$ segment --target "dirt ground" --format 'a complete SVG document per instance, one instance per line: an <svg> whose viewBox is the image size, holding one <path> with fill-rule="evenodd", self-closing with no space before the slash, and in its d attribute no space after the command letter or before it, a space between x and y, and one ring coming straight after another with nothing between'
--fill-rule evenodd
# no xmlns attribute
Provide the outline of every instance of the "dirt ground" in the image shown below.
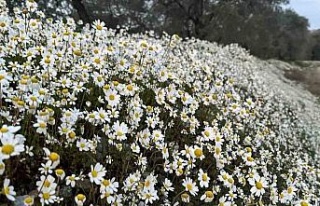
<svg viewBox="0 0 320 206"><path fill-rule="evenodd" d="M295 81L299 83L302 83L303 86L313 94L316 96L320 97L320 62L316 61L317 62L313 62L307 61L308 62L303 62L294 65L294 69L286 70L284 74L285 77L291 80Z"/></svg>

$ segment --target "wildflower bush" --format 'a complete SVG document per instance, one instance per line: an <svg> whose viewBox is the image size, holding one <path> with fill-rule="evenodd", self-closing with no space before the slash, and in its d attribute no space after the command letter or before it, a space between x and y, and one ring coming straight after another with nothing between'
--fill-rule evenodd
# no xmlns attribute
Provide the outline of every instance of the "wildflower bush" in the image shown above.
<svg viewBox="0 0 320 206"><path fill-rule="evenodd" d="M98 20L91 26L80 27L71 19L53 22L38 11L36 2L28 0L24 9L16 9L13 17L6 15L5 1L1 1L0 30L0 98L0 182L2 186L0 201L6 203L22 201L22 205L299 205L317 205L320 195L318 157L311 140L310 131L299 121L290 102L283 101L278 95L269 95L251 74L256 62L245 50L235 45L221 47L216 44L192 39L183 41L177 36L164 35L160 38L155 38L152 32L144 34L128 34L125 29L111 30Z"/></svg>

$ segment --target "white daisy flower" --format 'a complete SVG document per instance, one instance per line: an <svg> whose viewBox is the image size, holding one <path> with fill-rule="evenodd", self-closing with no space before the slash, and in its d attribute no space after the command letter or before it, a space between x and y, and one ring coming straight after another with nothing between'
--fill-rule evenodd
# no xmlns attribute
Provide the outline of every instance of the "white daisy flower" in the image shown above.
<svg viewBox="0 0 320 206"><path fill-rule="evenodd" d="M120 102L120 95L117 94L119 93L115 90L110 89L106 91L105 94L105 99L111 107L116 107Z"/></svg>
<svg viewBox="0 0 320 206"><path fill-rule="evenodd" d="M44 188L42 189L40 194L39 195L41 204L43 205L47 204L51 204L55 202L56 199L55 190L49 187L50 188Z"/></svg>
<svg viewBox="0 0 320 206"><path fill-rule="evenodd" d="M77 194L75 197L75 201L77 205L78 206L83 206L83 205L86 200L86 196L82 194Z"/></svg>
<svg viewBox="0 0 320 206"><path fill-rule="evenodd" d="M207 190L209 191L207 191L200 197L200 201L201 200L205 202L212 202L214 198L214 194L213 191Z"/></svg>
<svg viewBox="0 0 320 206"><path fill-rule="evenodd" d="M115 132L115 136L117 140L125 140L127 139L126 135L128 132L128 127L123 121L120 125L120 122L118 121L112 126L114 127L112 127Z"/></svg>
<svg viewBox="0 0 320 206"><path fill-rule="evenodd" d="M14 136L15 133L19 130L20 130L21 127L19 126L12 126L2 125L2 127L0 129L0 138L6 137L10 137Z"/></svg>
<svg viewBox="0 0 320 206"><path fill-rule="evenodd" d="M183 184L181 184L185 187L185 191L191 192L190 193L191 195L196 196L198 191L199 191L199 188L197 187L195 182L192 182L194 181L190 178L188 177L183 180Z"/></svg>
<svg viewBox="0 0 320 206"><path fill-rule="evenodd" d="M11 75L4 70L0 70L0 84L6 86L8 85L11 80L12 82L12 78Z"/></svg>
<svg viewBox="0 0 320 206"><path fill-rule="evenodd" d="M199 182L200 186L201 187L205 187L205 188L209 187L209 184L210 178L207 173L206 173L201 169L200 168L198 175L198 179L200 183Z"/></svg>
<svg viewBox="0 0 320 206"><path fill-rule="evenodd" d="M14 190L14 187L12 186L10 186L10 180L6 178L3 183L2 193L11 201L15 201L15 197L16 193Z"/></svg>
<svg viewBox="0 0 320 206"><path fill-rule="evenodd" d="M25 138L21 135L15 135L17 136L6 137L2 137L1 140L2 145L0 148L0 159L8 159L12 156L16 156L20 154L21 152L25 151L24 144Z"/></svg>
<svg viewBox="0 0 320 206"><path fill-rule="evenodd" d="M266 179L263 177L258 176L260 175L256 175L252 178L251 178L248 180L250 184L252 187L250 191L253 195L258 196L260 196L264 194L265 192L265 190L268 184L267 183Z"/></svg>
<svg viewBox="0 0 320 206"><path fill-rule="evenodd" d="M72 176L67 176L66 179L66 185L70 185L72 188L75 187L76 181L80 180L80 177L76 177L75 174L70 175Z"/></svg>
<svg viewBox="0 0 320 206"><path fill-rule="evenodd" d="M100 185L104 178L102 177L104 177L106 173L106 169L104 168L102 164L98 163L95 163L97 164L93 167L91 164L91 171L88 175L90 179L90 182L94 182L95 184Z"/></svg>

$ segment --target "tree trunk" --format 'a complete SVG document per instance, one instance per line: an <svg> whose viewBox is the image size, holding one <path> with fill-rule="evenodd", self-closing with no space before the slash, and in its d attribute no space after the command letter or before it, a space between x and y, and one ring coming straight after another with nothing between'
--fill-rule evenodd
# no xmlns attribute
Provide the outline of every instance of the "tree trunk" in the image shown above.
<svg viewBox="0 0 320 206"><path fill-rule="evenodd" d="M84 24L91 23L91 20L83 3L82 0L72 0L72 6L76 9L80 19L82 20Z"/></svg>

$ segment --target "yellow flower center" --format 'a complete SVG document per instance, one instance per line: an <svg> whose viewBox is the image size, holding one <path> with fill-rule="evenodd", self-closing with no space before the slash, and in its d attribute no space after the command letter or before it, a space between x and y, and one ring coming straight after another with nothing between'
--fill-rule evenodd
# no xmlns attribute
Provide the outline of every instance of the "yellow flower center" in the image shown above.
<svg viewBox="0 0 320 206"><path fill-rule="evenodd" d="M103 80L102 76L98 76L97 78L98 82L101 82Z"/></svg>
<svg viewBox="0 0 320 206"><path fill-rule="evenodd" d="M82 54L81 50L74 50L73 54L74 52L74 55L79 56L83 55Z"/></svg>
<svg viewBox="0 0 320 206"><path fill-rule="evenodd" d="M96 24L96 29L100 31L104 28L99 24L97 26Z"/></svg>
<svg viewBox="0 0 320 206"><path fill-rule="evenodd" d="M56 174L60 176L64 174L64 170L62 169L57 169L55 170Z"/></svg>
<svg viewBox="0 0 320 206"><path fill-rule="evenodd" d="M102 184L107 187L108 186L110 185L110 181L108 180L104 180L103 179Z"/></svg>
<svg viewBox="0 0 320 206"><path fill-rule="evenodd" d="M6 77L4 75L0 74L0 81L4 79Z"/></svg>
<svg viewBox="0 0 320 206"><path fill-rule="evenodd" d="M98 54L99 52L99 50L98 49L94 49L93 52L94 54Z"/></svg>
<svg viewBox="0 0 320 206"><path fill-rule="evenodd" d="M40 95L45 95L47 93L45 91L40 89L39 92Z"/></svg>
<svg viewBox="0 0 320 206"><path fill-rule="evenodd" d="M20 106L24 106L24 101L21 100L16 103Z"/></svg>
<svg viewBox="0 0 320 206"><path fill-rule="evenodd" d="M208 177L206 173L205 172L202 176L202 180L205 181L209 180L208 179Z"/></svg>
<svg viewBox="0 0 320 206"><path fill-rule="evenodd" d="M51 184L50 181L46 180L45 180L43 185L45 185L43 186L49 188Z"/></svg>
<svg viewBox="0 0 320 206"><path fill-rule="evenodd" d="M47 64L50 64L51 62L50 58L45 58L44 62Z"/></svg>
<svg viewBox="0 0 320 206"><path fill-rule="evenodd" d="M61 129L63 133L66 133L70 130L68 128L64 127Z"/></svg>
<svg viewBox="0 0 320 206"><path fill-rule="evenodd" d="M6 144L2 146L2 153L8 155L12 154L14 151L14 146L10 144Z"/></svg>
<svg viewBox="0 0 320 206"><path fill-rule="evenodd" d="M94 170L91 172L92 176L93 178L94 176L94 178L98 176L98 172L95 170Z"/></svg>
<svg viewBox="0 0 320 206"><path fill-rule="evenodd" d="M119 131L117 131L117 136L123 136L125 134L123 132Z"/></svg>
<svg viewBox="0 0 320 206"><path fill-rule="evenodd" d="M33 101L37 101L37 97L33 96L32 96L29 98Z"/></svg>
<svg viewBox="0 0 320 206"><path fill-rule="evenodd" d="M205 131L204 134L207 138L208 137L210 136L210 132L209 131Z"/></svg>
<svg viewBox="0 0 320 206"><path fill-rule="evenodd" d="M94 61L96 64L100 64L101 62L102 61L98 58L95 58Z"/></svg>
<svg viewBox="0 0 320 206"><path fill-rule="evenodd" d="M49 159L53 162L57 161L60 157L57 153L53 152L51 154L50 152Z"/></svg>
<svg viewBox="0 0 320 206"><path fill-rule="evenodd" d="M198 149L195 149L194 153L197 158L200 158L203 154L202 149L196 148Z"/></svg>
<svg viewBox="0 0 320 206"><path fill-rule="evenodd" d="M7 187L5 187L2 189L2 193L5 195L9 195L10 194L10 190L9 187L5 186Z"/></svg>
<svg viewBox="0 0 320 206"><path fill-rule="evenodd" d="M57 34L53 33L52 36L52 38L57 38Z"/></svg>
<svg viewBox="0 0 320 206"><path fill-rule="evenodd" d="M182 98L183 103L184 102L188 99L184 96Z"/></svg>
<svg viewBox="0 0 320 206"><path fill-rule="evenodd" d="M139 45L142 47L147 48L148 46L149 45L145 42L143 42Z"/></svg>
<svg viewBox="0 0 320 206"><path fill-rule="evenodd" d="M68 134L69 138L74 139L76 137L76 133L73 131L72 131Z"/></svg>
<svg viewBox="0 0 320 206"><path fill-rule="evenodd" d="M111 194L110 192L106 192L105 191L104 196L108 198L109 196L110 198Z"/></svg>
<svg viewBox="0 0 320 206"><path fill-rule="evenodd" d="M132 91L133 90L133 86L131 85L127 85L127 89L128 91Z"/></svg>
<svg viewBox="0 0 320 206"><path fill-rule="evenodd" d="M100 118L104 119L105 117L106 116L102 113L99 113Z"/></svg>
<svg viewBox="0 0 320 206"><path fill-rule="evenodd" d="M149 187L151 183L150 182L148 179L144 184L145 187Z"/></svg>
<svg viewBox="0 0 320 206"><path fill-rule="evenodd" d="M305 201L303 201L299 204L302 206L308 206L309 204Z"/></svg>
<svg viewBox="0 0 320 206"><path fill-rule="evenodd" d="M284 193L282 193L279 195L281 199L284 198L285 194L284 196Z"/></svg>
<svg viewBox="0 0 320 206"><path fill-rule="evenodd" d="M103 86L104 91L105 90L109 90L110 89L110 85L108 84L107 84Z"/></svg>
<svg viewBox="0 0 320 206"><path fill-rule="evenodd" d="M223 174L222 177L224 180L228 179L228 176L225 174Z"/></svg>
<svg viewBox="0 0 320 206"><path fill-rule="evenodd" d="M291 187L290 186L287 190L288 193L292 193L293 192L293 188Z"/></svg>
<svg viewBox="0 0 320 206"><path fill-rule="evenodd" d="M62 93L65 94L69 93L68 92L68 89L66 88L64 89L62 89Z"/></svg>
<svg viewBox="0 0 320 206"><path fill-rule="evenodd" d="M46 123L45 122L41 122L40 124L39 122L39 127L44 129L45 127L46 129Z"/></svg>
<svg viewBox="0 0 320 206"><path fill-rule="evenodd" d="M2 127L0 130L1 133L6 133L10 130L6 127Z"/></svg>
<svg viewBox="0 0 320 206"><path fill-rule="evenodd" d="M263 186L262 182L258 181L256 183L256 188L260 190L261 188L262 190Z"/></svg>
<svg viewBox="0 0 320 206"><path fill-rule="evenodd" d="M229 178L228 181L231 185L232 184L234 183L234 179L233 178Z"/></svg>
<svg viewBox="0 0 320 206"><path fill-rule="evenodd" d="M79 194L75 197L79 200L82 201L84 201L86 197L84 196L86 195L81 194Z"/></svg>
<svg viewBox="0 0 320 206"><path fill-rule="evenodd" d="M137 66L136 65L132 65L131 67L130 65L129 72L130 73L132 74L135 73L137 68L136 69Z"/></svg>
<svg viewBox="0 0 320 206"><path fill-rule="evenodd" d="M30 205L34 202L33 198L29 196L28 196L24 199L24 203Z"/></svg>
<svg viewBox="0 0 320 206"><path fill-rule="evenodd" d="M193 189L193 185L191 183L187 183L186 187L187 191L191 191Z"/></svg>
<svg viewBox="0 0 320 206"><path fill-rule="evenodd" d="M129 181L131 184L135 182L135 179L131 178L130 177Z"/></svg>
<svg viewBox="0 0 320 206"><path fill-rule="evenodd" d="M46 192L44 193L43 194L43 198L44 200L48 200L50 197L50 193Z"/></svg>
<svg viewBox="0 0 320 206"><path fill-rule="evenodd" d="M189 197L190 196L186 193L183 193L181 196L182 199L188 199Z"/></svg>
<svg viewBox="0 0 320 206"><path fill-rule="evenodd" d="M215 150L215 152L218 156L221 152L221 148L220 147L216 147Z"/></svg>
<svg viewBox="0 0 320 206"><path fill-rule="evenodd" d="M109 100L113 101L114 99L115 101L115 95L111 94L109 97Z"/></svg>
<svg viewBox="0 0 320 206"><path fill-rule="evenodd" d="M247 161L251 162L255 161L253 160L255 159L250 156L248 156L247 159Z"/></svg>
<svg viewBox="0 0 320 206"><path fill-rule="evenodd" d="M212 191L206 191L205 194L207 198L213 198L214 195Z"/></svg>

